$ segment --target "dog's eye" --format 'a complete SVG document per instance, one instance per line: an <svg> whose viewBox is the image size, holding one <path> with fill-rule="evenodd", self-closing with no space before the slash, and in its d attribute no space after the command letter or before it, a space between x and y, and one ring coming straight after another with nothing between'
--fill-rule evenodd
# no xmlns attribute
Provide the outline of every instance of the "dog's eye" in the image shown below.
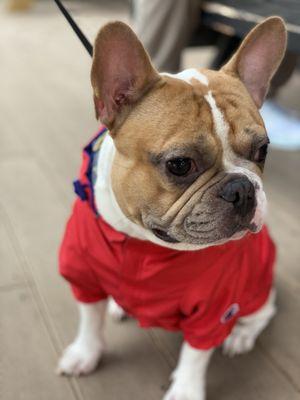
<svg viewBox="0 0 300 400"><path fill-rule="evenodd" d="M167 160L166 166L169 172L174 175L179 176L185 176L189 173L194 169L194 163L192 159L188 158L184 158L180 157L181 158L175 158L168 161Z"/></svg>
<svg viewBox="0 0 300 400"><path fill-rule="evenodd" d="M268 145L267 143L263 145L255 152L255 153L253 161L257 163L261 163L264 162L267 154L268 149Z"/></svg>

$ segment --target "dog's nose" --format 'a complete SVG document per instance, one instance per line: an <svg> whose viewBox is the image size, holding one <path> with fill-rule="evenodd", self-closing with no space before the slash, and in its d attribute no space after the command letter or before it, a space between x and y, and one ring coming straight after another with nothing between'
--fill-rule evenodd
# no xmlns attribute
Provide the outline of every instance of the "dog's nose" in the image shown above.
<svg viewBox="0 0 300 400"><path fill-rule="evenodd" d="M244 217L252 210L255 204L255 190L253 184L245 177L240 177L230 181L225 184L220 193L220 197L226 201L232 203L237 213Z"/></svg>

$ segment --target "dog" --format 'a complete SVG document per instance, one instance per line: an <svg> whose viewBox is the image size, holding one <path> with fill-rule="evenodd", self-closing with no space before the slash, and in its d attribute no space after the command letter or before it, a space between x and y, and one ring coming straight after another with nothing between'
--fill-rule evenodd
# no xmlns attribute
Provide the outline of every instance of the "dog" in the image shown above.
<svg viewBox="0 0 300 400"><path fill-rule="evenodd" d="M264 224L266 209L266 197L263 189L262 176L269 141L259 110L263 103L272 77L280 65L285 52L287 35L284 21L278 17L270 17L252 29L230 60L218 71L191 68L175 75L156 71L140 41L129 27L121 22L111 22L100 30L95 41L91 78L96 116L104 125L84 150L80 179L73 184L78 195L66 229L60 252L60 273L69 281L80 311L80 323L77 338L67 347L59 362L57 373L71 375L87 374L95 369L101 357L104 345L103 332L107 298L112 297L109 307L115 317L122 318L126 313L138 319L142 327L154 326L183 331L184 340L178 363L164 400L203 400L205 396L205 374L213 349L221 345L228 355L241 354L252 349L257 337L275 314L275 293L273 286L274 245Z"/></svg>

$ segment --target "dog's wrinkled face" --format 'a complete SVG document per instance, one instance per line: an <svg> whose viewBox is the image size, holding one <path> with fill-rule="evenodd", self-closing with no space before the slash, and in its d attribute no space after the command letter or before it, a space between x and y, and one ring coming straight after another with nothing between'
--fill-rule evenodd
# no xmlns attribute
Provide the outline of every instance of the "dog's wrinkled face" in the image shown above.
<svg viewBox="0 0 300 400"><path fill-rule="evenodd" d="M99 32L96 42L92 76L96 113L110 129L115 142L116 152L112 172L112 185L117 201L125 215L134 222L152 231L154 235L166 242L206 246L240 238L248 231L257 232L262 226L266 203L261 178L268 145L268 137L258 110L264 99L270 80L278 66L284 53L286 37L284 25L281 19L273 17L256 27L248 36L228 64L219 71L190 69L176 75L158 74L152 66L142 46L132 31L122 23L109 24Z"/></svg>

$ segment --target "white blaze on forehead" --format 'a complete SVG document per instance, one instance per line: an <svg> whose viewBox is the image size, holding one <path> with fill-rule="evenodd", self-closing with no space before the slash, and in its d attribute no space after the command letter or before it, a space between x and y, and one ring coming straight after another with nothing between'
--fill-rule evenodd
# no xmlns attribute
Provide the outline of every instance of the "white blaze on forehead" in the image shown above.
<svg viewBox="0 0 300 400"><path fill-rule="evenodd" d="M251 222L256 225L258 230L262 227L266 214L266 197L263 188L262 182L259 176L247 168L235 164L235 161L239 159L234 153L230 146L229 139L229 126L222 112L218 107L210 90L204 97L210 107L212 115L215 132L221 141L223 152L223 163L226 173L238 173L246 176L254 186L256 195L257 206L256 207L255 214Z"/></svg>
<svg viewBox="0 0 300 400"><path fill-rule="evenodd" d="M206 76L202 73L194 68L189 68L191 69L187 69L177 74L176 75L177 78L184 80L189 83L191 83L191 80L194 79L198 80L201 83L207 86L209 82L207 76Z"/></svg>
<svg viewBox="0 0 300 400"><path fill-rule="evenodd" d="M192 79L196 79L197 80L202 84L206 86L208 86L209 82L207 76L201 72L194 68L190 68L176 74L163 73L162 75L164 75L183 80L188 83L191 84Z"/></svg>
<svg viewBox="0 0 300 400"><path fill-rule="evenodd" d="M210 90L204 97L210 107L213 119L215 131L221 142L223 150L223 157L224 165L226 166L228 160L226 159L231 155L232 151L229 145L229 126L224 117L223 113L218 107L214 98Z"/></svg>

